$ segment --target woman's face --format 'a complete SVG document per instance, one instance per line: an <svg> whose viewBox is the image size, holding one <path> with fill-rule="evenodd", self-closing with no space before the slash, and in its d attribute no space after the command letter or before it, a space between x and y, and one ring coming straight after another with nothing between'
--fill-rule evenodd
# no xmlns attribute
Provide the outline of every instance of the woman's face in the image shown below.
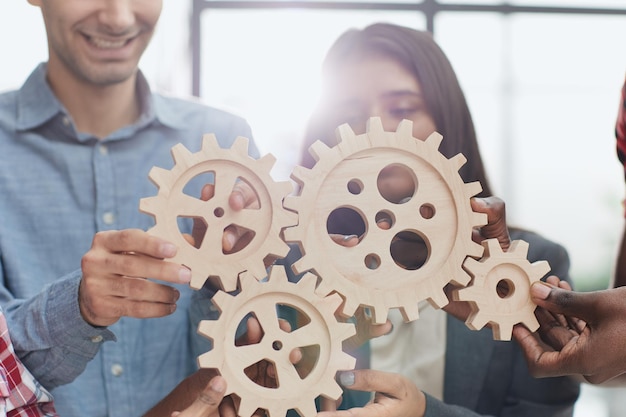
<svg viewBox="0 0 626 417"><path fill-rule="evenodd" d="M393 59L380 55L369 54L364 57L348 60L334 72L329 92L331 95L328 109L336 127L347 122L356 134L365 134L367 120L371 117L380 117L385 131L395 131L402 120L407 119L413 122L413 137L424 140L436 130L435 123L427 108L419 82L406 68ZM414 177L405 169L391 165L380 172L377 185L390 201L398 202L413 195L415 188Z"/></svg>
<svg viewBox="0 0 626 417"><path fill-rule="evenodd" d="M380 117L385 131L395 131L401 120L406 119L413 121L413 137L424 140L437 128L424 100L419 82L412 74L395 60L381 55L368 55L362 58L349 60L339 67L333 74L333 82L330 86L331 90L330 109L338 124L349 123L356 134L365 133L366 120L372 117Z"/></svg>

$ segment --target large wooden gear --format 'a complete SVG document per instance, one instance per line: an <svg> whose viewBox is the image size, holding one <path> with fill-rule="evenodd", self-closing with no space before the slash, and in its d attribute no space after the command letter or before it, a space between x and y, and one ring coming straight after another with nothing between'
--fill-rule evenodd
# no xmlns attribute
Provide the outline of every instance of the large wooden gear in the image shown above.
<svg viewBox="0 0 626 417"><path fill-rule="evenodd" d="M206 368L217 368L227 381L228 390L226 394L235 393L241 400L237 414L242 417L249 417L259 408L266 410L270 417L284 417L289 409L295 409L302 417L316 415L315 398L321 395L336 401L343 392L335 380L336 371L354 369L355 359L342 351L342 342L356 333L355 324L338 322L334 314L343 301L337 293L324 297L315 293L316 277L312 274L306 274L296 283L289 282L283 266L273 266L266 283L242 276L240 293L234 296L221 291L214 296L213 301L222 313L218 319L201 321L198 332L213 341L213 349L197 358L200 366ZM235 342L237 327L251 314L255 315L263 329L263 337L258 344L237 346ZM262 360L270 361L275 367L279 386L271 388L265 387L250 379L243 370ZM291 349L318 346L319 354L314 366L306 376L301 377L289 359ZM307 324L291 332L286 332L279 327L277 312L279 305L286 305L295 309L309 320Z"/></svg>
<svg viewBox="0 0 626 417"><path fill-rule="evenodd" d="M527 259L528 243L521 240L512 241L508 252L503 252L497 239L489 239L482 242L485 249L485 256L479 260L469 258L465 261L464 266L474 278L468 287L457 290L453 293L453 298L458 301L468 301L472 307L472 312L466 321L466 325L472 330L479 330L489 323L495 340L511 340L512 329L515 324L522 323L531 331L536 331L540 326L534 314L536 306L532 301L530 295L530 286L541 279L551 269L547 261L538 261L531 264Z"/></svg>
<svg viewBox="0 0 626 417"><path fill-rule="evenodd" d="M380 118L370 118L366 134L356 135L347 124L338 128L340 142L331 149L318 140L309 150L317 162L312 169L296 167L291 176L301 187L300 195L285 197L284 206L299 213L298 225L285 229L285 241L299 243L304 256L293 266L296 272L313 271L322 278L317 292L324 295L335 291L345 297L343 313L351 317L359 306L370 307L375 323L385 323L389 308L399 308L407 322L418 318L418 301L426 299L439 308L449 303L442 288L450 282L465 286L471 278L461 267L466 256L480 257L484 249L472 240L472 228L486 224L486 215L471 211L470 198L483 190L478 182L464 183L458 171L467 160L461 153L449 159L438 151L443 136L435 132L423 141L412 136L412 122L403 120L395 132L384 131ZM327 219L336 208L348 208L361 214L367 230L356 247L345 247L333 242L327 230ZM379 172L391 165L405 167L415 175L416 192L410 199L399 204L384 198L376 185ZM414 232L425 241L429 251L428 258L423 266L414 270L404 268L393 260L390 251L391 242L398 233L406 231ZM393 226L387 230L376 227L376 220L381 212L393 219ZM435 214L427 218L420 216L421 206L428 206ZM367 259L376 259L377 267L371 269Z"/></svg>
<svg viewBox="0 0 626 417"><path fill-rule="evenodd" d="M203 136L202 148L199 152L191 153L180 143L170 150L176 165L170 170L153 167L148 176L159 189L157 196L144 198L140 202L140 210L155 217L156 223L149 233L171 241L178 246L178 254L171 260L189 267L192 273L191 288L200 289L208 277L217 277L225 291L236 290L238 275L245 270L260 280L267 275L264 260L267 256L284 257L290 249L280 237L283 228L296 223L296 216L282 207L282 199L294 189L290 182L274 182L270 174L275 158L269 154L257 160L248 155L248 138L238 137L230 149L222 149L212 133ZM228 199L237 181L245 181L255 191L259 202L259 208L236 211L229 208ZM224 229L231 225L243 227L254 232L254 238L242 249L233 253L224 253L222 249L222 237ZM179 217L201 218L207 225L207 232L199 248L193 247L180 233L177 221ZM195 176L212 172L215 182L214 197L206 201L184 194L184 188Z"/></svg>

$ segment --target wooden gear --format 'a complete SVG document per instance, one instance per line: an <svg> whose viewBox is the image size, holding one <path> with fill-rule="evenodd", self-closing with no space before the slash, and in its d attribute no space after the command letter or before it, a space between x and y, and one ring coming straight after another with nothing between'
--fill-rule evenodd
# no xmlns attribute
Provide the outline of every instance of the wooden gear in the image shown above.
<svg viewBox="0 0 626 417"><path fill-rule="evenodd" d="M529 293L532 283L538 281L551 270L547 261L538 261L531 264L527 259L528 243L521 240L512 241L508 252L503 252L497 239L489 239L482 242L485 249L485 255L480 261L468 257L463 265L473 277L471 285L453 292L453 299L459 301L468 301L472 307L472 312L466 321L466 325L473 330L479 330L490 322L494 339L499 340L511 340L512 329L515 324L522 323L531 331L536 331L540 326L534 314L536 306L532 301ZM502 294L498 292L498 285L503 286L505 290Z"/></svg>
<svg viewBox="0 0 626 417"><path fill-rule="evenodd" d="M412 121L403 120L395 132L384 132L380 118L370 118L366 134L356 135L347 124L338 127L339 143L331 149L318 140L309 150L317 162L312 169L296 167L291 176L301 187L300 195L285 197L284 206L298 213L299 223L284 230L285 241L299 243L304 256L294 264L294 270L298 273L311 270L322 278L317 291L324 296L336 290L345 298L343 313L351 317L359 306L370 307L375 324L385 323L389 308L399 308L406 322L418 319L418 301L427 299L439 309L449 302L442 288L450 282L465 286L471 278L461 267L466 256L481 257L484 248L472 241L472 228L486 224L486 214L472 212L469 199L482 190L479 182L464 183L458 171L467 160L460 153L449 160L437 150L443 137L435 132L425 140L419 140L412 136ZM344 247L334 242L329 235L326 225L330 214L338 207L347 207L358 212L366 223L366 231L356 247ZM392 203L383 197L376 186L379 172L390 165L407 167L415 175L416 191L409 201L402 204ZM429 252L427 262L420 269L410 270L398 265L391 257L390 244L398 233L405 231L414 232L425 240ZM376 227L376 217L381 212L388 213L394 220L393 226L387 230ZM431 218L420 217L420 207L427 205L435 212ZM372 257L379 259L379 267L371 269L365 260ZM361 188L357 194L349 186L349 182L359 184Z"/></svg>
<svg viewBox="0 0 626 417"><path fill-rule="evenodd" d="M187 266L192 272L191 288L200 289L208 277L217 277L225 291L236 290L238 274L246 270L258 279L264 278L266 274L264 259L269 255L284 257L290 249L279 236L283 228L296 223L296 216L282 208L282 198L293 191L293 185L289 182L276 183L269 174L276 160L269 154L257 160L248 155L248 138L238 137L230 149L221 149L214 135L208 134L203 136L202 149L196 153L191 153L180 143L170 150L176 165L170 170L153 167L148 176L159 189L157 196L144 198L140 202L140 210L155 217L156 225L148 232L171 241L178 246L178 253L170 260ZM259 202L259 209L230 210L228 199L236 182L241 180L250 185L255 192ZM255 232L253 239L242 249L234 253L224 253L222 249L222 237L224 229L230 225L238 225ZM207 224L207 232L199 248L192 246L180 233L177 221L179 217L201 218ZM186 195L183 191L188 182L195 177L207 173L213 173L215 180L214 197L206 201Z"/></svg>
<svg viewBox="0 0 626 417"><path fill-rule="evenodd" d="M342 342L356 333L354 323L339 323L334 314L343 301L337 293L324 297L315 294L316 277L312 274L306 274L296 283L289 282L283 266L273 266L267 282L259 282L243 275L241 279L241 292L234 297L220 290L212 299L221 312L219 319L201 321L198 332L213 341L213 349L197 358L200 366L206 368L217 368L227 381L228 390L225 394L235 393L241 400L237 414L242 417L249 417L259 408L265 409L270 417L284 417L289 409L295 409L302 417L316 415L315 398L321 395L333 400L338 400L343 392L335 380L336 371L354 369L355 359L342 351ZM275 366L279 387L271 388L262 386L251 380L244 372L245 368L262 360L271 361ZM315 345L319 346L319 356L312 370L304 377L300 376L289 359L290 350ZM254 314L263 329L263 336L260 343L240 346L235 345L236 332L239 325L250 314ZM309 319L307 324L291 332L282 331L278 323L277 308L280 304L290 306Z"/></svg>

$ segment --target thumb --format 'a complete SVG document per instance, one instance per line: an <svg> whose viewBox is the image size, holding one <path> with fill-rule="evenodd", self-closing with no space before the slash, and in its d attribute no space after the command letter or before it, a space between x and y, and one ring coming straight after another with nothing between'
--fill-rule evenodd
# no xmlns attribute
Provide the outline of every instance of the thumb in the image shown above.
<svg viewBox="0 0 626 417"><path fill-rule="evenodd" d="M576 317L588 322L593 321L594 315L595 293L584 293L565 290L542 281L533 283L530 289L530 292L533 302L539 306L553 313L556 313L571 317Z"/></svg>

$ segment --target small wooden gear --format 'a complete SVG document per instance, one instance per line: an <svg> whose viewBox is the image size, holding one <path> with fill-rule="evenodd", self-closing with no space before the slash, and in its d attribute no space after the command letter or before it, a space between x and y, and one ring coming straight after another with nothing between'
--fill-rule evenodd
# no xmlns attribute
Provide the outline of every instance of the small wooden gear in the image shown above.
<svg viewBox="0 0 626 417"><path fill-rule="evenodd" d="M296 272L312 270L322 278L317 291L323 295L336 291L345 298L343 313L351 317L360 305L371 308L375 324L385 323L389 308L399 308L406 321L418 319L418 301L427 299L438 309L449 302L442 288L451 281L464 286L471 279L461 266L467 256L481 257L484 248L472 241L472 228L486 224L486 214L472 212L469 199L481 191L480 182L464 183L458 171L467 160L461 153L449 159L438 151L443 136L435 132L423 141L412 136L412 122L403 120L395 132L384 131L380 118L370 118L365 134L356 135L347 124L338 128L339 142L333 149L318 141L309 149L316 161L314 168L295 167L291 177L301 186L300 195L285 197L284 206L298 213L299 223L284 230L285 241L299 244L304 256L293 265ZM366 228L359 244L353 247L343 247L332 240L327 229L328 218L339 208L352 210L362 218ZM419 269L405 269L392 258L390 248L395 236L404 232L412 233L424 241L428 249L428 259ZM389 201L378 188L379 174L389 167L405 168L416 184L414 194L402 201ZM387 231L375 226L380 215L393 220ZM423 206L432 214L425 217L420 215Z"/></svg>
<svg viewBox="0 0 626 417"><path fill-rule="evenodd" d="M465 323L471 330L479 330L490 322L495 340L511 340L512 329L515 324L522 323L531 331L536 331L540 326L534 314L536 306L532 301L530 295L530 286L550 271L550 267L547 261L538 261L531 264L527 259L528 243L522 240L512 241L508 252L503 252L497 239L489 239L482 242L485 249L485 256L479 260L468 258L463 265L474 278L468 287L457 290L453 293L453 299L460 301L468 301L472 307L472 312Z"/></svg>
<svg viewBox="0 0 626 417"><path fill-rule="evenodd" d="M356 333L355 324L338 322L334 314L341 304L342 300L338 293L323 297L315 293L316 277L312 274L306 274L296 283L289 282L283 266L273 266L266 282L241 277L241 292L234 296L220 290L212 299L221 312L218 320L205 320L200 322L198 332L213 341L213 349L199 356L199 365L204 368L217 368L227 382L228 390L226 394L234 393L241 399L237 415L244 417L249 417L259 408L266 410L270 417L284 417L289 409L295 409L302 417L316 415L315 398L321 395L336 401L343 392L335 380L336 371L354 369L355 359L342 351L342 342ZM259 343L240 346L235 345L237 327L251 314L257 318L263 330L263 337ZM246 368L263 360L269 361L275 366L278 383L277 387L265 387L250 379L245 372ZM305 376L301 376L289 359L289 354L294 348L316 347L318 354L312 369ZM277 311L280 304L296 309L301 316L308 319L306 324L288 333L279 327Z"/></svg>
<svg viewBox="0 0 626 417"><path fill-rule="evenodd" d="M258 279L266 277L264 259L269 255L285 257L289 248L280 235L283 228L296 223L296 216L282 207L282 199L294 189L290 182L274 182L270 174L275 158L269 154L257 160L248 155L248 138L238 137L230 149L222 149L213 133L203 136L202 150L192 154L180 143L170 150L176 165L169 171L155 166L149 173L149 178L159 188L157 196L144 198L140 202L140 210L155 217L156 225L148 232L171 241L178 246L178 254L171 260L189 267L192 273L191 288L200 289L208 277L217 277L225 291L236 290L238 274L246 270ZM244 181L255 191L260 206L256 209L244 209L238 212L230 209L228 199L237 181ZM233 253L225 253L222 249L223 230L231 224L254 232L254 238L242 249ZM198 249L185 240L179 229L177 221L179 217L190 217L200 219L207 225L207 233ZM184 194L184 188L195 176L212 172L215 183L214 197L206 201Z"/></svg>

